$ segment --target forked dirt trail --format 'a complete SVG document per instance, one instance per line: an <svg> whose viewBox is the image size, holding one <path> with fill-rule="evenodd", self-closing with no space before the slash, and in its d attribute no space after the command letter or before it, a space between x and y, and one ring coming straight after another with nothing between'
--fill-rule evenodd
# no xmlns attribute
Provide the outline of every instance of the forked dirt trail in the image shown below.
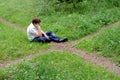
<svg viewBox="0 0 120 80"><path fill-rule="evenodd" d="M88 54L84 51L77 49L74 47L74 44L80 41L85 39L90 38L97 35L106 29L120 25L120 21L119 21L117 22L116 22L110 25L105 26L98 30L98 31L84 37L78 40L66 42L67 43L51 43L49 44L53 46L52 47L46 50L38 51L35 52L37 53L31 54L30 55L20 58L18 58L14 60L9 61L2 63L0 63L0 68L4 68L11 65L16 64L23 60L28 60L39 55L40 54L46 53L48 52L57 50L58 51L65 51L74 53L79 55L83 58L88 62L90 62L94 64L99 65L105 68L110 71L114 72L119 75L120 75L120 67L116 66L116 64L112 62L110 62L107 58L103 57L98 57L97 55L93 54ZM25 29L21 27L16 24L12 23L1 18L0 17L0 22L2 22L9 25L13 26L15 28L20 30L24 32L26 31Z"/></svg>

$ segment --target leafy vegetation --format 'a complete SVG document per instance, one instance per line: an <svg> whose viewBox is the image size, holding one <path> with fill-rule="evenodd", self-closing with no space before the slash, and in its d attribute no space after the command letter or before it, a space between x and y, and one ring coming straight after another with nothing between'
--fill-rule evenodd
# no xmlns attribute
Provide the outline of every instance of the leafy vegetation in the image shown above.
<svg viewBox="0 0 120 80"><path fill-rule="evenodd" d="M0 63L4 61L6 61L17 58L18 57L24 56L30 54L34 53L38 50L41 50L49 48L49 45L48 44L44 44L44 45L41 43L37 44L39 43L33 43L28 41L27 38L26 34L25 33L13 28L14 27L11 27L7 25L0 22L0 45L1 43L0 48Z"/></svg>
<svg viewBox="0 0 120 80"><path fill-rule="evenodd" d="M45 0L23 0L25 1L19 0L11 0L8 4L8 0L1 0L0 3L0 9L1 11L0 16L8 20L18 24L24 27L27 27L30 23L32 18L34 17L38 17L42 20L41 27L42 27L44 31L51 30L61 37L67 37L71 40L77 39L96 31L102 26L108 24L112 23L119 20L120 18L120 8L119 4L120 2L116 0L83 0L79 2L75 2L76 9L73 6L74 1L80 1L78 0L70 0L71 2L64 2L62 3L57 0L51 0L53 1Z"/></svg>
<svg viewBox="0 0 120 80"><path fill-rule="evenodd" d="M77 55L71 53L63 52L58 52L54 51L56 52L51 52L47 54L44 54L40 55L33 59L29 61L24 61L16 65L14 65L4 70L2 70L3 75L2 76L4 77L0 77L3 79L12 80L119 80L120 78L116 75L106 70L105 69L98 66L96 66L90 63L88 63L84 61Z"/></svg>
<svg viewBox="0 0 120 80"><path fill-rule="evenodd" d="M116 26L118 27L114 27L110 29L106 30L99 35L96 36L90 39L88 39L84 40L80 42L75 46L78 48L86 50L90 52L100 52L98 53L106 57L112 58L112 60L117 60L117 61L119 64L120 66L120 33L119 35L120 31L120 26Z"/></svg>

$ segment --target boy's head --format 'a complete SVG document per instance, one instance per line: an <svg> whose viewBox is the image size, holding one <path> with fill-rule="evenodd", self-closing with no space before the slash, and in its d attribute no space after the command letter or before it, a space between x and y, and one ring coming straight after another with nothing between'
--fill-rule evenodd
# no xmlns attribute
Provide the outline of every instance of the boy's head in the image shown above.
<svg viewBox="0 0 120 80"><path fill-rule="evenodd" d="M32 24L40 24L41 20L37 18L33 18L32 20Z"/></svg>

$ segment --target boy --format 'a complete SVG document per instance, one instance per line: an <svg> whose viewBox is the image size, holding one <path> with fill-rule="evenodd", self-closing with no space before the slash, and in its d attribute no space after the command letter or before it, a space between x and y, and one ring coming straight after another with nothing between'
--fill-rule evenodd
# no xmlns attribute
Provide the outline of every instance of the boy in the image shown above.
<svg viewBox="0 0 120 80"><path fill-rule="evenodd" d="M40 28L40 24L41 20L37 18L33 18L35 19L32 19L32 23L28 26L27 30L27 34L28 38L30 41L41 42L52 42L50 41L59 42L65 42L69 40L67 38L61 39L57 36L51 31L46 32L46 33Z"/></svg>

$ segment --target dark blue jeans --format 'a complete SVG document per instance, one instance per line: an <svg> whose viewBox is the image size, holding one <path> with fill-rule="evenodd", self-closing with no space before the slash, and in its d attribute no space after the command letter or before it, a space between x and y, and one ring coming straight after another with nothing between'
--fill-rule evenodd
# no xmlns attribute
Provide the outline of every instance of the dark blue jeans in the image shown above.
<svg viewBox="0 0 120 80"><path fill-rule="evenodd" d="M53 33L52 31L48 31L47 33L46 31L46 35L50 38L49 39L47 38L43 35L40 37L35 37L33 40L33 41L38 42L49 42L54 41L55 42L59 42L60 38Z"/></svg>

